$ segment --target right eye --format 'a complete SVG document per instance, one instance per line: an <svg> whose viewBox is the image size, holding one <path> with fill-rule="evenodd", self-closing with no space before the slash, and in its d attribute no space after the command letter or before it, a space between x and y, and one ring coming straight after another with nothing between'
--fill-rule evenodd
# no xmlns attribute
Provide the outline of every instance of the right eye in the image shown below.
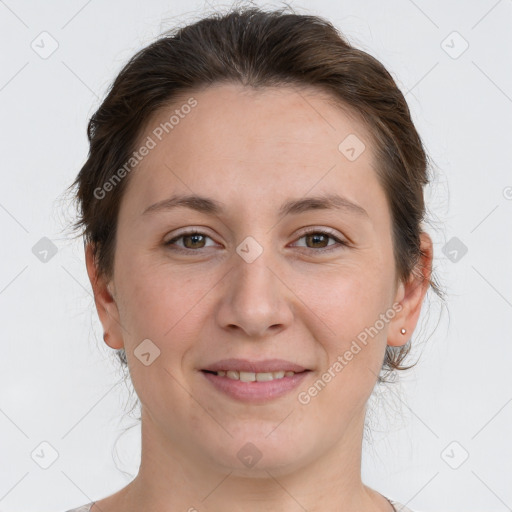
<svg viewBox="0 0 512 512"><path fill-rule="evenodd" d="M173 250L184 252L199 249L206 247L206 239L211 239L210 237L198 231L195 230L182 233L164 243L164 245L169 247ZM175 243L180 240L184 241L182 246ZM174 245L176 247L170 247Z"/></svg>

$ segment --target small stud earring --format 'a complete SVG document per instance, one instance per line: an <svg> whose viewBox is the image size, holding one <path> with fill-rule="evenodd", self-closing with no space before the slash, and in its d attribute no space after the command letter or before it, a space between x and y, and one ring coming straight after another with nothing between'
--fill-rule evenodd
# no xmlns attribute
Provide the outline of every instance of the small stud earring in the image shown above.
<svg viewBox="0 0 512 512"><path fill-rule="evenodd" d="M405 328L401 328L401 331L400 331L403 335L407 332Z"/></svg>

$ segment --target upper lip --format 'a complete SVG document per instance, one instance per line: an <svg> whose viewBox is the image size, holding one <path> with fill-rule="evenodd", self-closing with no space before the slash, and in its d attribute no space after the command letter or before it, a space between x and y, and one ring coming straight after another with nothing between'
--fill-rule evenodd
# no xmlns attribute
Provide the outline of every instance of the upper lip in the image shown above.
<svg viewBox="0 0 512 512"><path fill-rule="evenodd" d="M259 361L253 361L242 359L230 358L215 362L202 369L214 372L225 370L225 371L234 370L257 373L270 372L275 372L280 370L291 371L298 373L307 370L306 368L292 362L280 359L270 359Z"/></svg>

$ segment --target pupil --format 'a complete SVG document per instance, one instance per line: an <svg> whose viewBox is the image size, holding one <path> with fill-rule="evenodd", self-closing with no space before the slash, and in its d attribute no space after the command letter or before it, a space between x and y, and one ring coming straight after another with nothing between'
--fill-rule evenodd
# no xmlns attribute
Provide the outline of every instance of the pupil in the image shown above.
<svg viewBox="0 0 512 512"><path fill-rule="evenodd" d="M193 235L189 235L185 237L185 240L193 240L192 243L193 247L192 248L196 247L195 244L198 240L198 239L203 238L203 235L195 234ZM187 248L191 248L189 246L190 244L185 243L185 246L187 246Z"/></svg>
<svg viewBox="0 0 512 512"><path fill-rule="evenodd" d="M313 244L322 244L322 241L325 242L326 235L320 234L313 234L307 236L308 241L312 241ZM192 234L194 235L189 235L185 237L185 240L192 240L191 244L187 243L184 244L190 249L189 245L196 246L195 244L199 242L203 237L203 235L197 234Z"/></svg>
<svg viewBox="0 0 512 512"><path fill-rule="evenodd" d="M318 240L320 238L324 238L325 240L325 235L319 234L312 234L314 235L310 235L307 237L311 240L312 239L314 240L313 243L319 243ZM321 244L321 241L320 242Z"/></svg>

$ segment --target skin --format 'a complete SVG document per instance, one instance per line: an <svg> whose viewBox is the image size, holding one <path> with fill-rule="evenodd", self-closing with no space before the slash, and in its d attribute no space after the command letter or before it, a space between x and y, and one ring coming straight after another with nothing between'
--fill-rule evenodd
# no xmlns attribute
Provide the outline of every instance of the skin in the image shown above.
<svg viewBox="0 0 512 512"><path fill-rule="evenodd" d="M142 404L142 460L138 476L124 489L96 503L91 512L151 510L168 511L219 511L227 509L254 512L263 510L361 512L392 511L389 501L361 482L361 454L366 405L383 362L386 346L405 345L415 328L431 274L432 242L426 232L421 235L422 259L418 274L405 283L398 282L394 264L390 215L386 197L377 180L370 138L363 124L313 89L274 88L257 91L234 84L221 84L191 94L199 103L133 170L119 212L113 278L108 280L97 273L90 246L86 248L87 269L94 291L97 310L111 348L125 348L133 384ZM267 403L252 405L232 399L217 391L199 370L208 364L230 356L251 359L282 358L312 369L300 388ZM297 395L312 385L350 346L354 339L398 302L402 308L307 405L299 403ZM278 209L286 200L335 192L365 208L367 216L340 210L312 210L279 218ZM215 216L183 207L142 215L147 207L177 193L205 195L225 204L225 213ZM355 134L367 147L355 161L348 160L337 147L348 134ZM235 248L249 235L261 245L263 253L250 264L240 257ZM150 339L160 349L160 356L146 367L133 353L143 339ZM262 457L252 468L246 467L236 454L248 442L254 443ZM309 239L299 231L306 227L333 230L337 238L351 244L344 247L331 238ZM141 141L161 122L165 122L182 101L155 113ZM191 227L199 229L207 238L177 240L174 246L163 245ZM173 251L172 247L190 248L186 254Z"/></svg>

